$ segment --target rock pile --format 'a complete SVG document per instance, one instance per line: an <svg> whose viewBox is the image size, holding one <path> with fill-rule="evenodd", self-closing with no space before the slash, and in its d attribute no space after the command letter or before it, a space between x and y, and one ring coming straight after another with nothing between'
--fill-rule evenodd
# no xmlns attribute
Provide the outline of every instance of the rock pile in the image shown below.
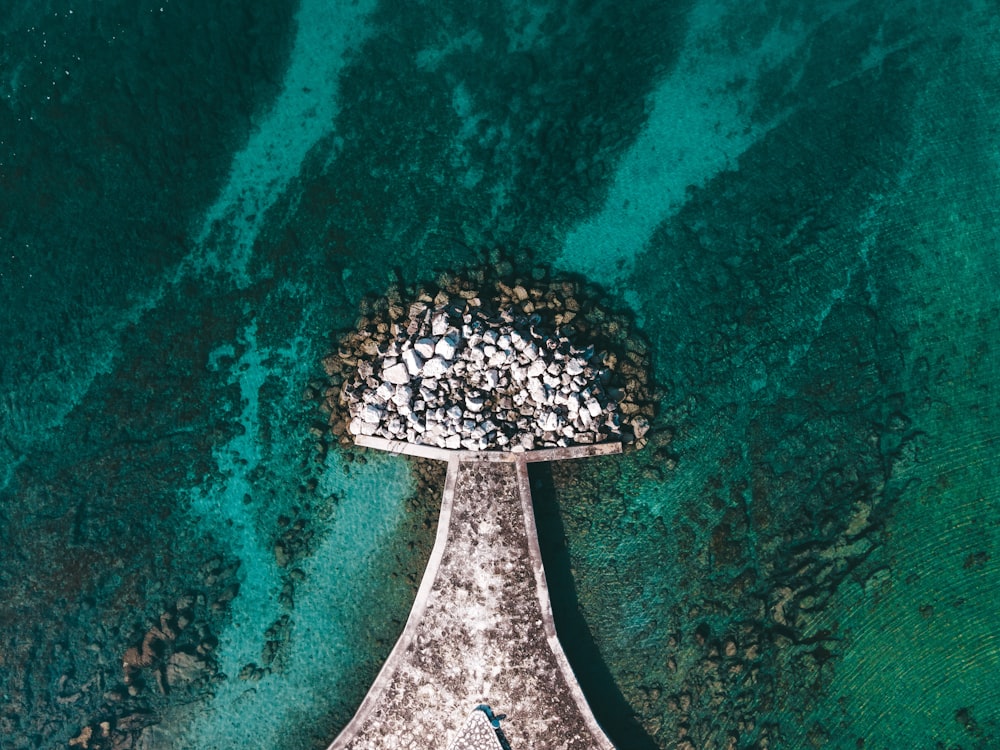
<svg viewBox="0 0 1000 750"><path fill-rule="evenodd" d="M420 289L408 304L394 291L374 306L381 316L363 317L356 330L343 337L338 353L323 360L333 387L325 393L335 434L369 435L450 449L518 451L602 442L643 440L652 412L652 401L645 397L644 345L620 354L576 342L577 327L587 329L585 304L577 300L577 285L565 281L527 287L518 279L496 281L496 291L489 290L484 279L451 278L437 290ZM598 310L599 318L612 333L625 333L620 321ZM607 334L599 339L602 346L610 343Z"/></svg>
<svg viewBox="0 0 1000 750"><path fill-rule="evenodd" d="M372 435L450 449L518 451L620 439L619 414L605 387L610 375L595 360L593 347L577 349L564 334L544 332L539 315L515 317L509 310L491 314L474 298L459 304L414 303L392 339L368 361L359 362L357 378L343 390L351 418L349 430L355 435Z"/></svg>

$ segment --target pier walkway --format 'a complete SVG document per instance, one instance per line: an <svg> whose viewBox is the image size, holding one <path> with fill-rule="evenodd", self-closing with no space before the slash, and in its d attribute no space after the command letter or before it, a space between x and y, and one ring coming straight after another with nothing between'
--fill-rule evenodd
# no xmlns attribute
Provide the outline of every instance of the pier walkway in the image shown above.
<svg viewBox="0 0 1000 750"><path fill-rule="evenodd" d="M614 750L612 745L596 723L557 640L536 533L527 468L528 463L619 453L622 445L610 443L516 453L453 451L358 435L356 444L391 452L449 461L435 544L404 631L352 721L331 744L329 750L375 750L418 749L485 750L506 745L512 750ZM507 717L494 737L483 731L493 714L475 709L484 705Z"/></svg>

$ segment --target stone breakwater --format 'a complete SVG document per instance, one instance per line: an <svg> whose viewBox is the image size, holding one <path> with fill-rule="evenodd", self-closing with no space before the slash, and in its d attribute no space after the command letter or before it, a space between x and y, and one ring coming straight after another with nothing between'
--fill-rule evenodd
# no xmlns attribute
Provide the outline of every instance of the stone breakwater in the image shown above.
<svg viewBox="0 0 1000 750"><path fill-rule="evenodd" d="M323 360L332 385L325 393L334 433L340 436L374 436L449 449L519 451L616 441L643 444L653 409L647 386L645 347L639 339L630 340L626 322L578 299L578 286L571 282L525 285L518 279L496 281L494 293L481 278L449 278L438 290L417 289L406 303L396 289L368 307L374 315L362 317L356 330L342 337L338 352ZM597 334L599 350L592 341L582 342L581 330ZM619 336L623 352L615 352L611 334Z"/></svg>
<svg viewBox="0 0 1000 750"><path fill-rule="evenodd" d="M420 302L412 304L404 326L398 326L399 334L369 362L359 362L358 377L344 390L351 419L349 429L353 435L372 435L452 449L519 451L620 439L620 416L605 384L610 382L609 372L596 361L593 347L577 348L563 334L540 331L540 316L516 318L509 310L489 315L474 298L462 304L450 303L436 307Z"/></svg>

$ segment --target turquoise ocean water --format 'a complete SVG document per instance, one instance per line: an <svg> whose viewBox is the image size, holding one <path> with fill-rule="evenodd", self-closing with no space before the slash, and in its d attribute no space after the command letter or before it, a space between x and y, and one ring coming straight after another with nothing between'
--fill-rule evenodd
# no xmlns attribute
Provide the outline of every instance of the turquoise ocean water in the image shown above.
<svg viewBox="0 0 1000 750"><path fill-rule="evenodd" d="M406 460L345 452L329 440L316 399L334 332L352 325L363 294L480 264L488 247L592 281L634 314L649 342L663 399L648 448L635 454L538 470L536 501L562 638L600 719L621 748L1000 748L1000 295L1000 14L993 2L730 2L723 0L400 2L317 0L258 2L7 0L0 28L0 748L59 748L86 734L90 748L324 748L351 716L401 629L433 537L437 509Z"/></svg>

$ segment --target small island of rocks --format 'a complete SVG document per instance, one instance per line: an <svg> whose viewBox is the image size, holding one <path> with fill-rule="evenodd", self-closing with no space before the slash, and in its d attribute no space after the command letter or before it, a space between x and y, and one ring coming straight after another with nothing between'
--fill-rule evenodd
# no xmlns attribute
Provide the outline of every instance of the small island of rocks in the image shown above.
<svg viewBox="0 0 1000 750"><path fill-rule="evenodd" d="M615 315L584 298L580 284L571 280L546 280L548 271L535 272L532 282L510 275L488 281L486 272L441 277L436 288L411 289L408 299L395 287L385 297L366 301L357 328L341 337L337 352L323 360L331 385L326 394L334 433L346 440L361 434L454 450L514 452L616 441L641 447L654 412L648 388L646 346L623 315Z"/></svg>

